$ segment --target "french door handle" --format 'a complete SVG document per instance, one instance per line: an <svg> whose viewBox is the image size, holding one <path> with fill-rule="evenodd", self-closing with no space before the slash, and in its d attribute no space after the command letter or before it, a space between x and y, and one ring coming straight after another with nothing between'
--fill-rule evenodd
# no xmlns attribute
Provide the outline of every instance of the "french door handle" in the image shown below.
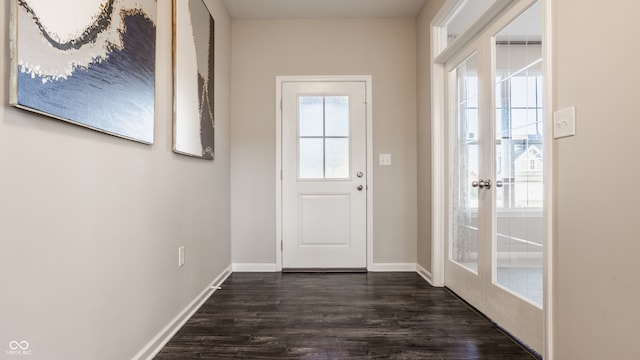
<svg viewBox="0 0 640 360"><path fill-rule="evenodd" d="M364 185L358 185L357 188L358 191L362 191L364 187L362 186Z"/></svg>
<svg viewBox="0 0 640 360"><path fill-rule="evenodd" d="M491 180L489 179L481 179L478 181L473 181L471 185L475 188L480 187L478 188L482 189L486 188L487 190L491 188Z"/></svg>

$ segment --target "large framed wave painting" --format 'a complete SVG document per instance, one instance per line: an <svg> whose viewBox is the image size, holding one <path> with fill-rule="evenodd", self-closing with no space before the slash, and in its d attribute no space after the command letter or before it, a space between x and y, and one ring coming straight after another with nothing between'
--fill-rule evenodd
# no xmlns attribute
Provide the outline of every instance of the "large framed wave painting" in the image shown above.
<svg viewBox="0 0 640 360"><path fill-rule="evenodd" d="M11 0L11 72L10 103L15 106L109 134L152 145L154 138L155 66L157 0Z"/></svg>
<svg viewBox="0 0 640 360"><path fill-rule="evenodd" d="M173 18L174 42L173 46L174 70L174 113L173 150L177 153L209 160L214 160L214 33L215 23L212 15L203 0L173 0Z"/></svg>

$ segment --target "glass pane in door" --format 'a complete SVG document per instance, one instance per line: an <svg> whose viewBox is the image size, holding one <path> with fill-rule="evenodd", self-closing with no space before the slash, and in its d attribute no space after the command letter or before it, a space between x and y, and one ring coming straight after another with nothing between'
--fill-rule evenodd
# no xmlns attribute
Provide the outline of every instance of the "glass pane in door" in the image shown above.
<svg viewBox="0 0 640 360"><path fill-rule="evenodd" d="M450 259L471 271L478 273L478 187L472 187L472 182L478 180L479 163L478 142L478 75L477 54L474 54L451 72L450 77L453 87L456 91L453 95L452 107L450 111L453 120L450 126L451 181L450 212L451 235L450 240Z"/></svg>
<svg viewBox="0 0 640 360"><path fill-rule="evenodd" d="M348 179L350 175L350 139L349 96L300 96L298 100L298 141L299 179Z"/></svg>
<svg viewBox="0 0 640 360"><path fill-rule="evenodd" d="M495 87L496 110L495 114L496 178L496 221L494 282L538 305L542 305L543 205L543 153L542 66L540 6L539 2L530 8L495 37L496 80Z"/></svg>

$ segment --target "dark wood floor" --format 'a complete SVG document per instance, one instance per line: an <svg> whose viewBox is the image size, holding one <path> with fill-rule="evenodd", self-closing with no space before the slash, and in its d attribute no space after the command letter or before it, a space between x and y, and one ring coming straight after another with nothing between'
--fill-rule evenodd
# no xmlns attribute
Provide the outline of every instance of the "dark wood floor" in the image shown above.
<svg viewBox="0 0 640 360"><path fill-rule="evenodd" d="M448 360L463 359L535 359L486 320L445 289L432 287L415 273L234 273L225 282L175 336L158 355L156 359L442 359Z"/></svg>

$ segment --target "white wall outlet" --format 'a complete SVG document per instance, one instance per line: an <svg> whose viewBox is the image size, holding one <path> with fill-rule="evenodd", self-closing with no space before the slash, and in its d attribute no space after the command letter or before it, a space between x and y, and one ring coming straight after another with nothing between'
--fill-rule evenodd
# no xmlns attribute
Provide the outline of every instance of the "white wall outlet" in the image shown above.
<svg viewBox="0 0 640 360"><path fill-rule="evenodd" d="M385 166L390 166L392 162L391 161L391 154L381 154L383 153L379 154L379 164Z"/></svg>
<svg viewBox="0 0 640 360"><path fill-rule="evenodd" d="M554 112L553 121L553 129L554 133L553 135L556 139L565 137L574 136L575 134L576 121L575 114L575 106L573 106Z"/></svg>
<svg viewBox="0 0 640 360"><path fill-rule="evenodd" d="M180 267L184 266L185 261L184 246L180 246L178 250L178 266Z"/></svg>

